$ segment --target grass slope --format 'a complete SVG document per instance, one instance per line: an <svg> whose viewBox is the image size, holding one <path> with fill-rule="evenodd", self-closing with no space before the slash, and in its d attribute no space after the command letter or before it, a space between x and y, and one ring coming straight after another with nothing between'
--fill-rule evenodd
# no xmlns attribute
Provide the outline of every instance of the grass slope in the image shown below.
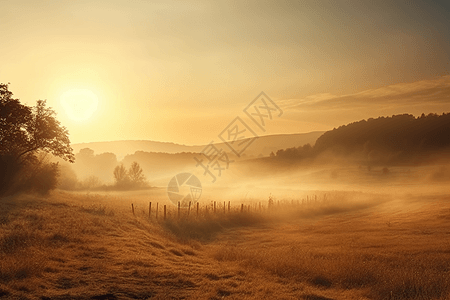
<svg viewBox="0 0 450 300"><path fill-rule="evenodd" d="M164 221L154 219L149 220L144 209L136 210L136 216L130 212L131 199L114 196L85 195L57 192L46 198L24 196L2 199L0 203L0 298L11 299L311 299L448 299L450 295L450 223L450 197L441 195L399 198L390 198L359 193L334 193L325 200L302 202L288 202L259 213L256 205L250 213L241 213L239 209L225 214L219 208L216 215L204 212L198 217L175 219L175 210L171 210L171 219Z"/></svg>

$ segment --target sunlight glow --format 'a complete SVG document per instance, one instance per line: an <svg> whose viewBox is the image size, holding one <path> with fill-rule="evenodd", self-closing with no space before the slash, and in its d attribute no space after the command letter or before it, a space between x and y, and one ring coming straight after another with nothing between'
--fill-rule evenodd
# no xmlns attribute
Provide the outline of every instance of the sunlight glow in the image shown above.
<svg viewBox="0 0 450 300"><path fill-rule="evenodd" d="M85 89L73 89L64 93L61 97L61 103L65 111L69 118L75 121L79 122L88 120L94 113L97 109L98 105L98 98L92 91Z"/></svg>

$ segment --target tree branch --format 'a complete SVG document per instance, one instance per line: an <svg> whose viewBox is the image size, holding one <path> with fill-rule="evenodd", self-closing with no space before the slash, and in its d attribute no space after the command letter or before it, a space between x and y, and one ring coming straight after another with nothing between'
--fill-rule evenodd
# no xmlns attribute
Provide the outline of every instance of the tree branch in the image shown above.
<svg viewBox="0 0 450 300"><path fill-rule="evenodd" d="M17 158L19 158L25 154L39 149L39 147L33 147L35 148L28 149L24 151L17 156Z"/></svg>

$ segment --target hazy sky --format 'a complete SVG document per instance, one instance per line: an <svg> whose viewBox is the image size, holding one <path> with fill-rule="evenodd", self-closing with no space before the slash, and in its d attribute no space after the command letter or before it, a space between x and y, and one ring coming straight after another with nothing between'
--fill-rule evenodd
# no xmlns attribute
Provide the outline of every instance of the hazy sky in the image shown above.
<svg viewBox="0 0 450 300"><path fill-rule="evenodd" d="M450 5L448 1L163 1L0 1L0 82L10 82L10 90L23 102L31 105L38 99L45 99L58 113L58 118L69 130L72 142L143 139L191 144L204 144L217 139L217 135L237 116L244 117L243 109L263 90L283 109L284 115L268 124L265 134L309 132L328 129L365 118L404 113L450 112ZM98 108L88 120L81 121L72 120L61 103L61 95L75 89L89 90L98 97Z"/></svg>

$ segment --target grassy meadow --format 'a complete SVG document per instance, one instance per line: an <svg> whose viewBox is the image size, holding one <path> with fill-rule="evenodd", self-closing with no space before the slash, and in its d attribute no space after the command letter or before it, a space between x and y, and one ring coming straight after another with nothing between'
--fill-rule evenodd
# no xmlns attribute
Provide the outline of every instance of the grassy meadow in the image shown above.
<svg viewBox="0 0 450 300"><path fill-rule="evenodd" d="M0 299L304 299L315 300L338 299L450 299L450 196L440 193L392 195L356 192L332 192L312 194L306 198L276 200L269 208L267 199L233 201L228 212L228 203L217 202L215 214L213 203L200 201L199 216L193 208L189 213L182 208L179 218L177 208L156 192L152 196L142 192L98 194L54 191L49 197L22 195L3 199L0 203ZM163 205L168 205L167 219L163 220ZM148 215L148 202L152 200L152 215ZM160 206L156 220L155 202ZM136 210L132 214L131 202Z"/></svg>

